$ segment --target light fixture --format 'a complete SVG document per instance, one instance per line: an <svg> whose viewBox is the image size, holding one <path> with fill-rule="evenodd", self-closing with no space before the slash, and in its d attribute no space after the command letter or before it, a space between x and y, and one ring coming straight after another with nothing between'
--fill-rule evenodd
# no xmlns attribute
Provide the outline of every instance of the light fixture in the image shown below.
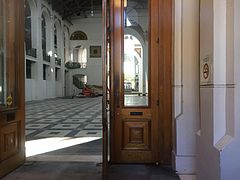
<svg viewBox="0 0 240 180"><path fill-rule="evenodd" d="M90 12L91 16L95 16L94 15L93 2L93 0L91 0L91 11Z"/></svg>
<svg viewBox="0 0 240 180"><path fill-rule="evenodd" d="M54 52L50 51L48 52L48 56L51 56L52 58L53 53Z"/></svg>

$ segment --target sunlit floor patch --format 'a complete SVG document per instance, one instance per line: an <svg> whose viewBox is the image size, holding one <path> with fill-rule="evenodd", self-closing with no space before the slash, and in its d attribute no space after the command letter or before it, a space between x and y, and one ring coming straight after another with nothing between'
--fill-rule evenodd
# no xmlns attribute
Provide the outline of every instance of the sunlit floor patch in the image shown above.
<svg viewBox="0 0 240 180"><path fill-rule="evenodd" d="M102 160L102 156L100 155L39 155L35 156L32 156L27 158L28 161L37 162L37 161L48 162L89 162L100 163Z"/></svg>
<svg viewBox="0 0 240 180"><path fill-rule="evenodd" d="M29 157L37 155L42 154L49 152L66 148L90 142L101 139L101 137L81 137L77 138L65 137L56 137L52 138L45 138L36 140L26 141L25 145L26 149L26 157Z"/></svg>

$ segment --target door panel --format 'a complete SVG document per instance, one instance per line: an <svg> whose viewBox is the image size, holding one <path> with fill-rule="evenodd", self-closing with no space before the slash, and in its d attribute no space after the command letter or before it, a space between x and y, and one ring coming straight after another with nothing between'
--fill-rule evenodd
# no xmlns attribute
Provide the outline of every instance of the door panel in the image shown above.
<svg viewBox="0 0 240 180"><path fill-rule="evenodd" d="M158 158L158 153L157 153L159 144L158 137L156 133L158 129L158 123L157 119L158 113L158 97L157 93L158 89L158 72L157 41L158 36L157 25L158 20L152 17L158 12L157 1L151 0L139 1L130 0L126 1L114 1L114 29L114 65L114 83L118 85L115 88L115 98L114 135L114 151L112 159L113 162L122 163L134 163L155 162Z"/></svg>
<svg viewBox="0 0 240 180"><path fill-rule="evenodd" d="M19 128L17 123L12 123L8 125L1 128L1 141L3 144L3 148L1 148L1 154L2 160L5 160L17 153L18 149L18 128Z"/></svg>
<svg viewBox="0 0 240 180"><path fill-rule="evenodd" d="M24 92L25 87L24 82L24 65L25 67L24 58L24 20L24 15L23 17L24 9L24 4L23 0L0 0L0 178L24 162L25 157L24 146L25 139L24 138L25 125L24 108L25 99Z"/></svg>
<svg viewBox="0 0 240 180"><path fill-rule="evenodd" d="M143 118L142 122L139 122L139 120L135 120L127 119L123 122L123 150L149 150L151 149L150 137L151 128L150 124L150 120L144 120Z"/></svg>
<svg viewBox="0 0 240 180"><path fill-rule="evenodd" d="M171 163L171 149L172 144L171 137L171 58L172 17L171 0L114 0L112 3L112 34L113 39L112 46L112 57L113 61L112 72L113 76L112 81L112 100L113 105L111 125L111 163L153 163L158 162L166 164Z"/></svg>

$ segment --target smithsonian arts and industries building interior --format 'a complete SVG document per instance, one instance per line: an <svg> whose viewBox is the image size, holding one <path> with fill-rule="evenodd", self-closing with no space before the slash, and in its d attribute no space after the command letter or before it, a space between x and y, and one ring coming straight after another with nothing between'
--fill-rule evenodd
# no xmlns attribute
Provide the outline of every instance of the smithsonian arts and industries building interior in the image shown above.
<svg viewBox="0 0 240 180"><path fill-rule="evenodd" d="M210 180L239 180L240 160L239 152L240 142L240 91L240 0L24 0L0 0L0 177L5 180L18 179L155 179Z"/></svg>

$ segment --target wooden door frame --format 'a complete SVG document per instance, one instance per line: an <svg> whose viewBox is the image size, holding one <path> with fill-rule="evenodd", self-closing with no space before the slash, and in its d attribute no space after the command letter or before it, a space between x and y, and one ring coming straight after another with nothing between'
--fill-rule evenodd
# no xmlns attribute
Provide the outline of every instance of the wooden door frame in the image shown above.
<svg viewBox="0 0 240 180"><path fill-rule="evenodd" d="M159 37L160 41L159 50L159 70L164 65L163 71L159 71L159 77L163 77L159 79L160 83L159 92L159 99L163 98L167 101L160 101L159 112L159 118L163 120L160 129L162 140L160 140L160 148L160 154L165 154L160 159L160 164L168 164L166 165L172 164L172 158L173 142L175 142L175 125L173 122L173 92L172 88L173 78L173 65L174 41L173 43L174 37L174 21L173 17L174 13L174 0L159 0L159 8L162 10L159 10ZM163 130L167 130L164 132Z"/></svg>
<svg viewBox="0 0 240 180"><path fill-rule="evenodd" d="M109 38L108 35L109 22L108 11L109 0L102 0L102 46L103 44L102 53L103 58L102 65L102 80L103 88L102 107L102 129L103 127L102 134L102 162L103 160L102 169L102 178L103 180L107 180L108 175L107 170L108 172L108 165L109 145L109 131L108 133L109 126L108 121L109 123L108 112L108 83L108 55L108 46L107 48Z"/></svg>
<svg viewBox="0 0 240 180"><path fill-rule="evenodd" d="M20 137L18 147L19 145L19 152L15 155L14 155L7 159L1 162L0 178L8 173L15 168L23 163L24 163L25 159L25 62L24 39L25 30L24 32L25 25L24 20L24 1L22 0L17 0L19 1L15 1L16 13L16 25L15 29L16 37L16 50L15 48L16 56L16 109L15 107L11 108L12 107L1 110L1 115L2 113L5 117L9 114L15 114L16 117L20 127L20 131L19 131L17 136Z"/></svg>
<svg viewBox="0 0 240 180"><path fill-rule="evenodd" d="M160 101L159 108L159 119L163 119L159 123L159 132L161 133L159 136L159 159L157 160L160 164L171 165L173 164L172 152L175 141L175 124L173 120L173 92L172 88L173 76L173 57L174 23L174 0L158 0L158 7L162 10L157 14L159 23L158 37L160 37L155 41L159 41L158 51L160 52L158 57L159 59L159 65L158 69L164 66L163 72L159 70L159 97ZM110 105L111 103L111 111L110 115L111 119L110 128L110 162L115 162L112 158L114 153L114 147L113 145L115 137L114 136L114 130L115 106L116 101L115 98L120 92L118 92L119 86L114 82L118 81L122 81L120 76L119 79L115 79L114 75L116 71L114 64L112 62L111 67L111 98ZM114 51L117 49L121 49L121 44L119 43L114 44L114 39L118 38L117 34L122 33L119 31L122 31L121 24L115 16L114 18L114 13L116 13L116 16L121 16L121 8L117 9L118 10L114 9L114 2L118 2L121 0L111 0L110 8L111 18L111 50L111 59L116 62ZM162 102L163 96L165 100Z"/></svg>

